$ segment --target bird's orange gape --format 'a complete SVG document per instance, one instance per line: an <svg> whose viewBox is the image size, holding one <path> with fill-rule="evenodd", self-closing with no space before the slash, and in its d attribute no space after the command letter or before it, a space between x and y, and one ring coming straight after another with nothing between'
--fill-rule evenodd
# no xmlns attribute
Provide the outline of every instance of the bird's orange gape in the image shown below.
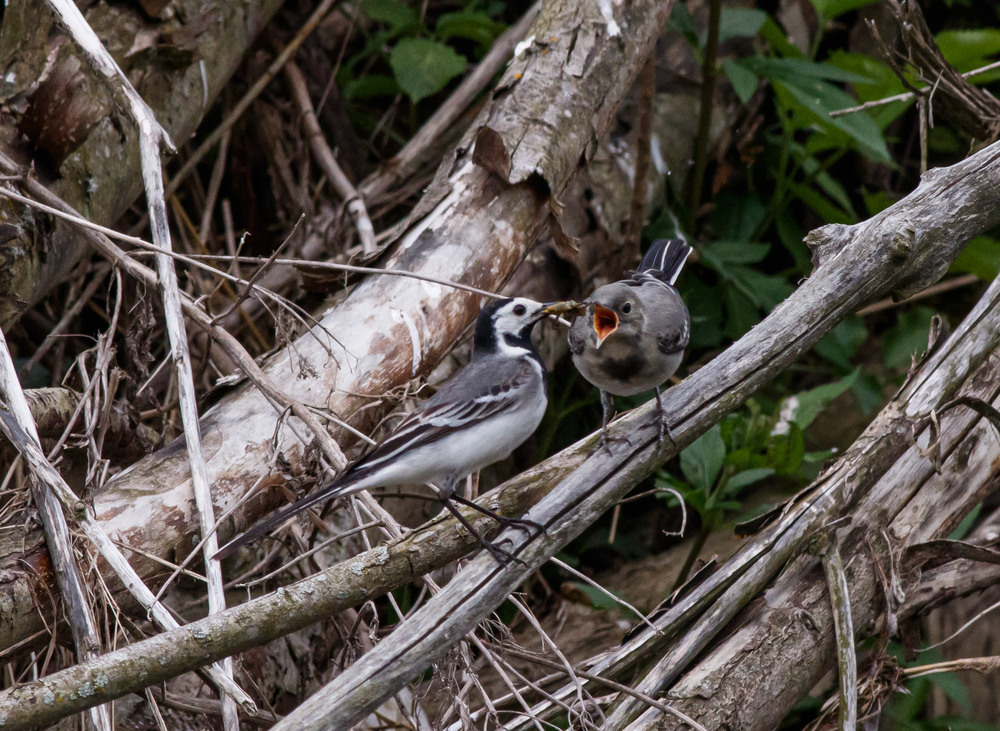
<svg viewBox="0 0 1000 731"><path fill-rule="evenodd" d="M595 304L593 320L593 326L598 338L595 347L599 348L603 341L617 329L619 323L619 319L616 313L612 310L599 304Z"/></svg>

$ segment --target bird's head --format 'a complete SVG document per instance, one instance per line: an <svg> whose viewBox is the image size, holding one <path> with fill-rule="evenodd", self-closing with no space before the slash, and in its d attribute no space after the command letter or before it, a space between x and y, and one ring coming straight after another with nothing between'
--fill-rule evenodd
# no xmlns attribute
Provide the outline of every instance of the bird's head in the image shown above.
<svg viewBox="0 0 1000 731"><path fill-rule="evenodd" d="M593 329L596 335L595 347L599 348L608 338L617 333L628 334L640 330L644 319L641 310L637 305L637 301L635 288L621 283L615 283L600 288L593 293L587 303Z"/></svg>
<svg viewBox="0 0 1000 731"><path fill-rule="evenodd" d="M573 302L539 303L530 299L518 297L518 298L496 300L486 305L482 310L477 320L474 343L476 348L493 348L501 339L512 344L530 342L531 331L538 322L548 316L555 316L573 310L579 306Z"/></svg>

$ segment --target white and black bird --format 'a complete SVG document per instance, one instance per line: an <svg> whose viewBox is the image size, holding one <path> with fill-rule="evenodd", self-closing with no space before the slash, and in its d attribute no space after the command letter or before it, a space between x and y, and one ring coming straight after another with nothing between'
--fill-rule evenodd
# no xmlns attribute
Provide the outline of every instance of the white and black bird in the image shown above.
<svg viewBox="0 0 1000 731"><path fill-rule="evenodd" d="M408 484L430 484L449 510L503 564L511 555L480 537L450 501L473 506L505 524L538 526L528 521L500 517L455 494L456 485L469 474L506 457L537 429L547 406L546 369L531 339L533 327L543 318L572 310L574 303L543 304L524 298L495 300L483 308L476 321L471 361L414 412L404 418L392 433L338 477L310 495L281 510L221 547L215 557L222 559L237 548L269 532L289 518L314 505L372 487Z"/></svg>
<svg viewBox="0 0 1000 731"><path fill-rule="evenodd" d="M568 336L573 363L586 380L600 389L603 413L601 441L605 440L607 423L614 412L613 395L629 396L655 390L660 414L661 442L666 428L659 388L678 369L690 337L690 318L688 310L674 285L692 248L679 239L661 239L653 242L637 270L627 278L598 288L584 302L584 315L574 321Z"/></svg>

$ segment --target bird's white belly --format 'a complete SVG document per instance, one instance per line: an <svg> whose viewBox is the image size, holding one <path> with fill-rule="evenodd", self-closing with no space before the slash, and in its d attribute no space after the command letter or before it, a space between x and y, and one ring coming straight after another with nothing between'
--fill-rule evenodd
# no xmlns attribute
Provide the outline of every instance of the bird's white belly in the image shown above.
<svg viewBox="0 0 1000 731"><path fill-rule="evenodd" d="M533 408L525 408L492 417L481 423L402 454L391 464L378 472L378 478L359 482L358 487L371 487L382 485L431 483L441 487L447 487L443 483L460 478L506 457L535 431L545 413L546 399L526 399L535 404Z"/></svg>

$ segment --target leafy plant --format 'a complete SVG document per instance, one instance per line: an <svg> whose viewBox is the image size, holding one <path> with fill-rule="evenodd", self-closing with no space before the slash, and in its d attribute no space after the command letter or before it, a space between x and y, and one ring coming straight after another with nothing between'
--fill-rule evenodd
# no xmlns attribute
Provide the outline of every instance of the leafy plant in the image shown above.
<svg viewBox="0 0 1000 731"><path fill-rule="evenodd" d="M814 477L819 464L831 455L831 451L806 453L804 432L831 401L851 387L858 375L857 371L842 379L786 398L771 412L765 412L758 401L751 400L744 410L730 415L706 432L680 454L681 479L663 470L656 474L657 487L673 489L699 516L701 527L677 582L683 581L709 534L723 526L727 516L744 511L741 495L746 488L772 476L789 478L796 483L803 483ZM665 491L663 495L672 501L677 499L673 493Z"/></svg>
<svg viewBox="0 0 1000 731"><path fill-rule="evenodd" d="M422 20L414 8L399 0L363 0L359 8L374 24L363 49L346 60L338 79L347 98L353 100L404 93L414 104L442 90L467 67L469 59L460 49L476 55L486 51L506 26L494 18L504 7L499 3L472 3L455 11L442 13L434 22ZM384 61L391 71L391 75L372 70L373 59Z"/></svg>

